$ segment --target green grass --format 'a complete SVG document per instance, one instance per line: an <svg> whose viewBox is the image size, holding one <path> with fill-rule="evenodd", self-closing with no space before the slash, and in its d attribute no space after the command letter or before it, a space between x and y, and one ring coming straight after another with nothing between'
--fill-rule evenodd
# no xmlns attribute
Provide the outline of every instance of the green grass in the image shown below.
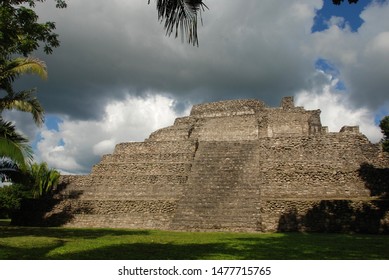
<svg viewBox="0 0 389 280"><path fill-rule="evenodd" d="M7 221L0 221L0 259L27 260L44 259L73 259L77 260L90 259L107 259L148 260L187 259L191 260L204 259L208 260L213 259L221 260L226 259L238 260L243 259L297 259L301 260L316 259L320 260L325 259L389 259L389 235L312 234L300 233L277 233L271 234L249 233L226 233L214 232L202 233L174 232L150 230L94 229L44 228L14 227L7 225Z"/></svg>

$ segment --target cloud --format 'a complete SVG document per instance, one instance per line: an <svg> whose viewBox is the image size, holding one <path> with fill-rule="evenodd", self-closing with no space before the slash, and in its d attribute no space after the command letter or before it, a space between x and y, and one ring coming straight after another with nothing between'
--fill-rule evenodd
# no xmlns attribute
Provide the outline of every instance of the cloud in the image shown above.
<svg viewBox="0 0 389 280"><path fill-rule="evenodd" d="M313 34L313 45L312 52L319 54L336 65L347 88L350 95L349 101L355 106L362 107L366 107L370 110L376 111L384 102L389 109L387 94L389 86L389 81L387 78L387 65L389 65L389 54L388 50L389 44L389 22L382 19L389 15L389 6L388 2L379 4L373 0L373 4L369 6L360 14L364 22L357 32L352 32L348 29L341 29L335 23L326 31Z"/></svg>
<svg viewBox="0 0 389 280"><path fill-rule="evenodd" d="M47 1L38 5L38 13L42 19L56 22L62 45L51 55L35 54L48 63L49 80L24 79L20 82L23 88L38 87L39 98L48 114L59 116L63 121L56 132L46 128L35 142L42 158L65 170L87 172L93 162L97 162L100 155L109 152L118 141L141 141L153 130L172 123L175 115L184 114L191 104L219 100L243 98L255 98L263 100L270 106L278 106L282 96L294 95L299 103L310 108L322 110L323 125L329 125L331 130L337 131L341 125L360 124L361 128L374 142L378 139L377 127L373 121L377 111L381 115L389 113L387 65L389 65L388 44L389 21L385 20L389 12L389 4L374 4L367 7L362 13L363 24L353 33L342 18L334 17L327 22L329 28L321 32L311 33L316 12L324 5L322 0L295 0L291 1L257 0L236 1L230 0L206 0L209 9L202 13L203 25L199 26L200 47L194 47L171 37L166 37L162 24L158 21L154 0L149 6L145 0L82 1L68 0L68 9L56 10L53 1ZM318 71L318 60L331 66L336 76L328 77L328 73ZM28 132L33 138L36 131L30 127ZM337 118L339 113L344 119Z"/></svg>
<svg viewBox="0 0 389 280"><path fill-rule="evenodd" d="M79 121L66 118L59 124L58 131L48 129L46 126L41 132L39 141L37 144L37 155L39 159L47 162L50 166L69 173L88 173L92 165L98 162L103 154L112 153L116 144L121 142L138 141L143 141L150 133L158 128L171 125L177 116L174 110L174 101L171 99L158 94L156 95L151 95L145 98L137 97L129 97L123 101L116 101L108 104L105 108L103 117L101 121L91 120L87 121L85 120Z"/></svg>
<svg viewBox="0 0 389 280"><path fill-rule="evenodd" d="M149 91L164 92L179 102L190 102L195 103L235 98L259 98L273 105L277 104L282 96L291 94L305 86L306 77L314 67L315 56L304 51L309 43L315 10L321 6L322 1L300 0L276 5L273 0L256 1L248 0L243 4L238 1L212 0L208 2L209 10L202 12L203 24L199 26L200 48L195 47L166 36L162 25L157 19L157 14L153 0L149 6L145 0L130 0L103 1L85 0L81 1L69 0L67 9L57 10L49 2L39 5L38 12L44 20L54 20L57 24L57 31L60 35L61 45L52 55L42 57L47 63L49 71L49 81L38 83L39 97L48 112L66 114L71 118L88 120L101 118L105 105L113 100L124 100L129 92L142 96L147 95Z"/></svg>
<svg viewBox="0 0 389 280"><path fill-rule="evenodd" d="M296 106L302 106L306 109L314 110L320 108L321 110L321 121L323 126L328 126L330 132L338 132L343 126L347 125L354 126L358 125L360 127L360 131L364 134L373 142L378 142L383 136L375 122L375 115L366 107L354 108L349 100L350 96L343 91L338 91L337 86L339 80L330 75L318 70L318 76L321 76L321 79L326 78L326 84L321 84L313 90L309 91L302 91L296 94L295 100Z"/></svg>

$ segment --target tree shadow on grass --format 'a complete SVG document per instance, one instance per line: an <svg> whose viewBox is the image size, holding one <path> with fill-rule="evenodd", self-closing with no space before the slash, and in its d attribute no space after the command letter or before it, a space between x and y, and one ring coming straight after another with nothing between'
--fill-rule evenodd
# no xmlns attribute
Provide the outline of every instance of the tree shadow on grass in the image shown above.
<svg viewBox="0 0 389 280"><path fill-rule="evenodd" d="M66 242L63 240L56 240L47 244L47 243L43 245L39 244L34 244L28 247L19 247L0 245L0 259L7 260L27 260L46 259L46 255L50 252L55 249L63 246Z"/></svg>
<svg viewBox="0 0 389 280"><path fill-rule="evenodd" d="M100 238L106 236L117 236L140 235L148 235L151 233L146 230L136 230L114 229L94 229L72 228L51 228L29 227L0 226L0 238L13 237L33 236L40 237L64 238L74 238L93 239Z"/></svg>
<svg viewBox="0 0 389 280"><path fill-rule="evenodd" d="M107 246L96 249L57 255L53 257L57 259L86 260L154 260L190 260L211 259L215 259L215 255L221 255L228 259L236 253L234 250L230 251L226 249L226 244L220 243L194 244L174 244L170 243L166 244L160 243L132 243L128 244L124 244Z"/></svg>
<svg viewBox="0 0 389 280"><path fill-rule="evenodd" d="M217 243L217 242L202 244L181 244L141 243L117 245L109 246L91 250L66 254L56 257L63 259L73 259L82 260L86 259L133 260L199 260L222 259L245 260L274 259L283 260L318 260L331 259L336 260L343 259L347 260L354 259L389 259L389 251L385 245L388 239L377 240L373 235L369 237L346 235L335 235L327 234L317 235L297 233L292 233L273 237L262 237L236 238Z"/></svg>
<svg viewBox="0 0 389 280"><path fill-rule="evenodd" d="M84 229L50 228L24 227L0 226L0 259L16 259L20 260L25 259L29 260L38 259L57 259L57 258L50 257L50 253L56 249L63 247L68 243L79 242L84 243L88 243L91 245L98 244L99 241L94 240L114 237L118 237L139 236L149 235L151 232L144 230L133 230L111 229ZM58 259L63 259L59 257Z"/></svg>
<svg viewBox="0 0 389 280"><path fill-rule="evenodd" d="M314 234L290 233L288 234L267 235L257 234L259 236L231 238L224 240L201 244L155 243L151 242L147 243L143 242L137 243L118 244L87 250L62 254L50 254L51 259L94 260L209 260L213 259L252 260L268 259L289 260L340 260L363 259L389 259L389 250L386 245L388 241L387 236L325 234Z"/></svg>
<svg viewBox="0 0 389 280"><path fill-rule="evenodd" d="M214 238L208 242L196 236L197 243L193 243L193 237L181 237L175 233L171 238L165 233L161 235L157 232L118 230L88 230L79 231L74 229L53 231L49 229L44 236L56 237L45 242L45 237L40 238L42 230L37 232L31 231L23 232L27 240L21 240L28 245L15 247L10 243L2 243L0 237L0 259L54 259L77 260L202 260L220 259L243 260L276 259L292 260L327 259L389 259L388 236L382 235L317 234L295 233L261 234L240 234L236 237L232 236L225 236ZM102 239L96 241L93 239L110 235L122 236L121 234L134 235L129 237L112 238L115 244L108 244ZM80 241L73 238L78 235L82 239L89 239L87 246L74 247ZM136 234L150 234L149 238L136 240ZM36 244L29 245L29 238ZM29 230L34 230L34 228L23 228ZM158 238L166 238L157 242Z"/></svg>
<svg viewBox="0 0 389 280"><path fill-rule="evenodd" d="M10 220L4 219L0 219L0 227L3 226L9 226L11 222Z"/></svg>
<svg viewBox="0 0 389 280"><path fill-rule="evenodd" d="M389 259L389 249L386 244L389 240L388 236L366 235L336 234L297 233L283 233L281 237L249 238L239 238L241 246L241 254L244 259L264 259L287 260L353 260L360 259L364 260L373 259Z"/></svg>

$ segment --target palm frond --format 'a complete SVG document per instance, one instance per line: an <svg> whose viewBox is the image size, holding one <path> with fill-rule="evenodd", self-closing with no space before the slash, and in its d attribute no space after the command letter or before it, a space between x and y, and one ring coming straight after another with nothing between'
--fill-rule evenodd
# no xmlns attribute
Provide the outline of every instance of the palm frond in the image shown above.
<svg viewBox="0 0 389 280"><path fill-rule="evenodd" d="M0 99L0 112L6 109L9 110L13 110L13 109L29 113L31 113L35 122L39 127L44 121L44 110L39 101L36 97L31 94L35 91L33 90L26 91L22 91L18 93L13 93L9 94L5 97Z"/></svg>
<svg viewBox="0 0 389 280"><path fill-rule="evenodd" d="M15 126L10 122L4 121L0 116L0 157L6 157L10 159L14 162L18 164L21 169L26 169L27 165L33 160L33 152L31 147L28 143L28 139L16 131Z"/></svg>
<svg viewBox="0 0 389 280"><path fill-rule="evenodd" d="M9 179L14 183L21 183L25 182L26 177L25 175L16 163L9 159L10 158L2 157L4 158L0 158L0 178L5 179Z"/></svg>
<svg viewBox="0 0 389 280"><path fill-rule="evenodd" d="M57 170L49 168L46 162L40 164L36 163L30 165L28 173L30 174L31 182L33 189L33 195L35 198L42 197L49 195L59 182L60 174Z"/></svg>
<svg viewBox="0 0 389 280"><path fill-rule="evenodd" d="M8 60L1 60L0 71L0 89L6 90L5 91L10 94L13 93L12 83L19 77L23 74L35 74L43 79L47 79L47 69L46 64L42 61L36 58L30 57L21 57Z"/></svg>
<svg viewBox="0 0 389 280"><path fill-rule="evenodd" d="M198 45L197 24L198 26L198 14L201 18L201 11L208 7L204 4L202 0L157 0L157 4L158 18L162 21L164 21L164 26L169 37L174 31L177 38L180 29L182 38L187 37L188 43L192 43L194 45Z"/></svg>
<svg viewBox="0 0 389 280"><path fill-rule="evenodd" d="M37 58L31 57L20 57L14 59L9 62L7 67L6 70L6 75L17 77L21 75L22 74L33 74L37 75L43 79L47 79L48 74L47 72L47 68L45 62L42 61Z"/></svg>

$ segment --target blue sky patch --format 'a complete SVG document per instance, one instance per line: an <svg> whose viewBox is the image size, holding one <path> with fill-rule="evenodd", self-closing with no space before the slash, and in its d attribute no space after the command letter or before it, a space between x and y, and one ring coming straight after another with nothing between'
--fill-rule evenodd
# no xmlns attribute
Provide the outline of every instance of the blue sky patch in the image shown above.
<svg viewBox="0 0 389 280"><path fill-rule="evenodd" d="M311 30L313 34L315 32L320 32L325 30L329 28L328 23L332 17L339 17L344 19L344 21L339 22L339 27L343 29L347 26L350 26L352 32L357 32L359 28L363 23L363 21L360 15L363 10L373 1L371 0L359 0L357 4L349 4L347 0L340 5L334 5L331 0L324 0L324 3L322 9L318 10L314 19L314 23ZM383 2L382 0L378 2Z"/></svg>
<svg viewBox="0 0 389 280"><path fill-rule="evenodd" d="M45 123L46 127L50 130L54 130L58 132L59 130L59 124L63 122L62 119L57 116L49 114L45 116Z"/></svg>
<svg viewBox="0 0 389 280"><path fill-rule="evenodd" d="M339 76L340 73L338 69L328 60L321 58L319 58L315 63L315 68L321 70L326 73L331 75L335 77Z"/></svg>
<svg viewBox="0 0 389 280"><path fill-rule="evenodd" d="M375 124L378 126L380 122L384 117L389 115L389 113L388 106L387 108L384 104L378 111L375 116Z"/></svg>
<svg viewBox="0 0 389 280"><path fill-rule="evenodd" d="M321 58L319 58L315 63L315 68L322 71L327 74L331 75L332 79L332 80L341 78L340 77L340 72L335 65L334 65L328 60ZM346 90L346 86L343 81L339 80L336 85L335 88L340 91L342 91Z"/></svg>

